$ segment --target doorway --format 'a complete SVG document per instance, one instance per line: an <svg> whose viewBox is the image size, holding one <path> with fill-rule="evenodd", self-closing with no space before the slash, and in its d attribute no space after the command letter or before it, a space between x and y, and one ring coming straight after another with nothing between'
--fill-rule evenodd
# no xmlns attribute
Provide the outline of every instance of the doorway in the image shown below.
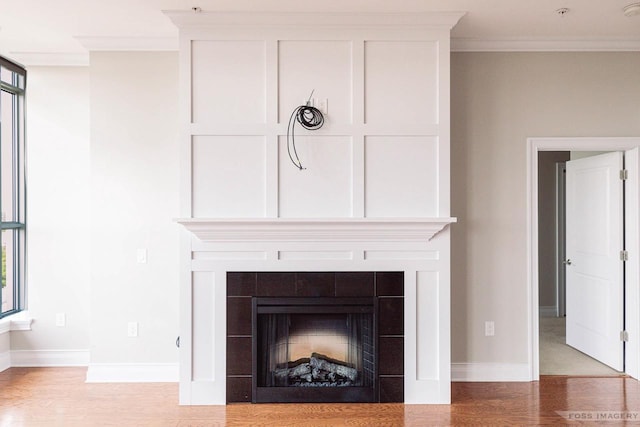
<svg viewBox="0 0 640 427"><path fill-rule="evenodd" d="M601 157L594 157L606 153L597 152L541 151L538 155L538 195L539 209L538 213L539 247L538 259L539 265L539 353L540 375L575 375L614 376L622 373L601 362L602 358L570 340L575 339L576 311L575 303L571 318L566 319L566 303L565 272L575 273L575 266L567 265L566 244L566 188L565 177L568 162L572 165L572 176L574 180L577 165L587 163L597 166L597 171L601 171ZM573 328L573 335L567 336L567 320ZM599 303L593 311L603 311ZM595 193L590 185L588 193ZM583 166L581 175L585 175L586 171ZM623 205L620 197L619 206ZM572 278L575 284L575 274ZM584 215L580 212L581 220Z"/></svg>
<svg viewBox="0 0 640 427"><path fill-rule="evenodd" d="M540 373L540 352L539 329L540 325L539 300L539 261L538 257L539 239L538 196L538 153L544 151L625 151L640 147L640 138L529 138L528 143L528 193L529 209L528 216L529 276L528 280L530 307L529 331L531 380L538 380ZM626 329L630 339L626 343L626 374L638 379L640 360L640 349L638 341L640 294L638 279L640 267L640 257L638 227L639 196L637 149L627 162L627 168L631 172L626 184L627 197L625 214L631 226L625 231L626 247L631 255L626 264L625 276L628 283L633 284L625 289Z"/></svg>

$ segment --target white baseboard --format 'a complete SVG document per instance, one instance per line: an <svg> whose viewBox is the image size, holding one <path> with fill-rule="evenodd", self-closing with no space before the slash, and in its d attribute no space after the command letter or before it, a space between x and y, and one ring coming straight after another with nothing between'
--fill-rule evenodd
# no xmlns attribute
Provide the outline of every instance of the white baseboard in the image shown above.
<svg viewBox="0 0 640 427"><path fill-rule="evenodd" d="M89 352L85 350L19 350L0 353L0 372L12 367L88 366L86 382L93 383L136 382L179 382L179 367L177 363L100 364L89 364ZM531 381L529 365L525 364L493 363L451 363L451 380L461 382L500 382Z"/></svg>
<svg viewBox="0 0 640 427"><path fill-rule="evenodd" d="M11 366L11 356L10 351L5 351L1 353L0 354L0 372L10 368Z"/></svg>
<svg viewBox="0 0 640 427"><path fill-rule="evenodd" d="M150 363L128 364L89 364L90 356L88 350L15 350L0 353L0 372L12 367L53 367L76 366L88 366L86 381L95 383L124 382L179 382L179 368L178 363Z"/></svg>
<svg viewBox="0 0 640 427"><path fill-rule="evenodd" d="M500 363L452 363L451 368L451 377L452 381L463 382L527 382L532 381L531 376L531 370L528 364Z"/></svg>
<svg viewBox="0 0 640 427"><path fill-rule="evenodd" d="M153 364L149 363L129 364L89 364L89 352L85 350L18 350L0 353L0 372L12 367L88 366L86 381L90 383L137 382L179 382L179 367L177 363ZM498 382L531 381L529 368L526 364L490 363L451 363L451 381L468 382Z"/></svg>
<svg viewBox="0 0 640 427"><path fill-rule="evenodd" d="M11 350L10 357L11 367L52 367L75 366L87 366L89 362L89 350Z"/></svg>
<svg viewBox="0 0 640 427"><path fill-rule="evenodd" d="M91 383L135 382L179 382L179 367L178 363L155 363L121 364L111 363L105 364L91 363L88 368L86 382Z"/></svg>
<svg viewBox="0 0 640 427"><path fill-rule="evenodd" d="M539 316L542 317L556 317L557 315L557 310L556 306L539 306Z"/></svg>

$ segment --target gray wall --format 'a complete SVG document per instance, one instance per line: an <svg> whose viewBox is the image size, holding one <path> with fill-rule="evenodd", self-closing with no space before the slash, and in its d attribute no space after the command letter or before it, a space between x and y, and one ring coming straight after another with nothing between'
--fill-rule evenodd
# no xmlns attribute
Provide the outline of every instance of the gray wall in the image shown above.
<svg viewBox="0 0 640 427"><path fill-rule="evenodd" d="M11 349L25 352L45 350L70 351L87 350L89 346L88 324L90 316L89 300L90 286L89 245L90 152L89 105L90 76L88 67L30 67L28 71L26 153L27 163L27 309L34 320L31 331L16 331L11 333ZM55 324L56 313L65 313L66 326L60 327Z"/></svg>
<svg viewBox="0 0 640 427"><path fill-rule="evenodd" d="M179 245L179 229L173 219L178 217L178 185L179 177L177 108L178 90L178 56L176 52L92 52L90 69L91 167L91 297L90 346L92 363L176 363L178 355L174 342L179 332L178 317L179 283L178 279ZM139 322L139 335L136 339L127 336L127 322ZM147 263L137 263L137 249L147 249Z"/></svg>
<svg viewBox="0 0 640 427"><path fill-rule="evenodd" d="M30 205L31 256L30 261L30 306L40 323L31 332L12 333L12 349L91 349L93 363L142 362L174 362L178 359L173 342L178 332L178 270L177 229L171 218L177 216L178 179L176 99L177 95L177 57L176 53L128 54L99 53L92 55L90 70L43 70L41 85L34 80L31 90L57 83L71 88L76 81L81 98L58 105L57 99L67 99L70 95L49 96L51 120L42 113L36 122L50 125L49 132L30 133L29 145L42 148L41 157L31 157L30 167L38 166L52 173L31 183L30 194L46 192L53 186L75 196L57 205L56 197L45 199L47 206ZM529 136L640 136L640 53L452 53L452 214L460 219L452 228L452 362L527 363L526 140ZM52 135L54 141L76 141L57 156L46 135ZM126 322L140 321L140 338L126 338ZM56 118L56 111L70 113L76 114L74 123L50 131L66 117ZM59 310L68 313L68 327L56 329L54 316ZM136 248L149 248L149 264L136 264ZM496 336L484 337L484 320L495 320ZM54 222L64 217L82 222L81 230L72 223L56 228ZM91 216L91 225L71 216L72 211ZM52 263L61 267L55 275L50 274ZM90 210L88 204L89 185L93 197ZM50 244L35 246L36 240ZM68 182L71 172L75 186Z"/></svg>
<svg viewBox="0 0 640 427"><path fill-rule="evenodd" d="M42 351L90 352L90 363L177 363L178 355L174 342L179 332L178 317L178 246L179 227L173 220L178 214L179 149L177 144L178 54L174 52L144 52L126 53L92 52L90 67L33 67L29 68L28 119L28 310L34 320L31 331L11 332L11 350ZM139 337L127 337L127 322L139 322ZM137 249L148 249L148 261L144 264L137 263ZM66 313L66 327L55 326L56 313ZM0 342L0 354L3 350L4 337Z"/></svg>
<svg viewBox="0 0 640 427"><path fill-rule="evenodd" d="M460 219L452 228L452 362L527 363L527 288L526 203L526 138L549 136L640 136L640 52L624 53L452 53L452 214ZM495 337L484 337L484 320L495 320Z"/></svg>

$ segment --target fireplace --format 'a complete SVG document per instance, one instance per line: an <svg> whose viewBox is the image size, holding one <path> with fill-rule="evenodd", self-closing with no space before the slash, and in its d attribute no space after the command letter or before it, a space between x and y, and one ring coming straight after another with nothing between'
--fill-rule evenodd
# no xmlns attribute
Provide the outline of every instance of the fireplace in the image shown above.
<svg viewBox="0 0 640 427"><path fill-rule="evenodd" d="M181 199L179 223L186 227L180 247L181 267L181 297L180 404L205 405L252 401L252 297L378 297L378 349L391 348L395 351L379 351L377 400L417 404L450 402L450 233L447 226L456 220L450 217L450 31L463 13L412 13L384 14L352 13L242 13L175 11L166 13L180 30ZM323 129L312 134L300 132L299 153L307 168L303 172L287 165L286 125L291 112L315 87L314 98L330 105Z"/></svg>
<svg viewBox="0 0 640 427"><path fill-rule="evenodd" d="M227 402L404 402L404 272L227 272ZM394 349L379 354L378 348Z"/></svg>
<svg viewBox="0 0 640 427"><path fill-rule="evenodd" d="M377 329L377 298L357 298L313 297L309 298L253 298L252 323L253 356L252 391L254 403L274 402L377 402L377 357L376 353Z"/></svg>

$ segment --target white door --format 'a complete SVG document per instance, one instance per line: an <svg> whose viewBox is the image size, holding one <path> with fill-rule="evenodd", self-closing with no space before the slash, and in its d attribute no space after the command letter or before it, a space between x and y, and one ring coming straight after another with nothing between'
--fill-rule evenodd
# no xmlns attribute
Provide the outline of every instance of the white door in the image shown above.
<svg viewBox="0 0 640 427"><path fill-rule="evenodd" d="M566 340L567 344L619 371L623 370L623 345L619 335L623 328L623 263L620 258L620 252L623 248L623 182L620 178L620 172L623 168L623 152L614 152L566 162L566 170Z"/></svg>

